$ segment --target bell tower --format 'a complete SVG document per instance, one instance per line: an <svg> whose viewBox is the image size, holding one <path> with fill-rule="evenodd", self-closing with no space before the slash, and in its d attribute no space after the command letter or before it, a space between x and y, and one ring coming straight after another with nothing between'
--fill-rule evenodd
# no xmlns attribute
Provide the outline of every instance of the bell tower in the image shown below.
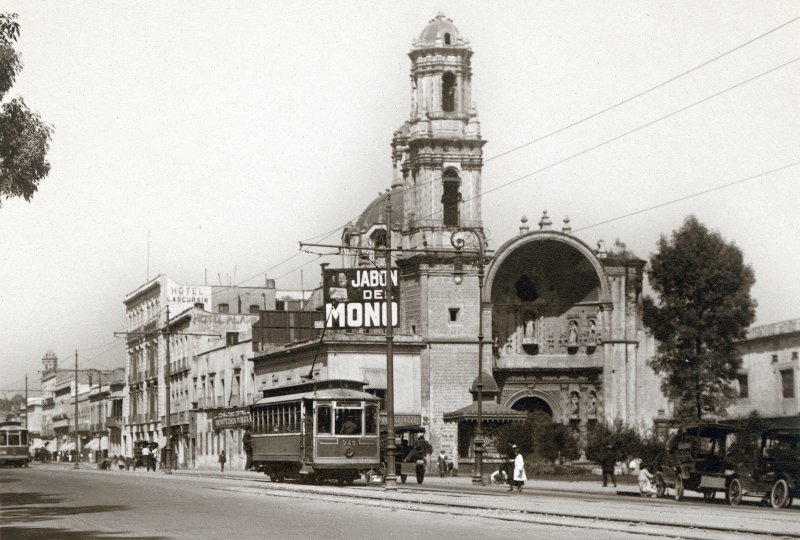
<svg viewBox="0 0 800 540"><path fill-rule="evenodd" d="M393 136L392 155L394 167L393 188L403 187L404 224L404 246L410 249L451 248L450 235L459 228L482 229L480 190L481 185L482 147L486 141L481 139L476 109L471 99L471 48L450 19L439 13L423 30L418 39L414 40L409 56L411 60L411 116Z"/></svg>

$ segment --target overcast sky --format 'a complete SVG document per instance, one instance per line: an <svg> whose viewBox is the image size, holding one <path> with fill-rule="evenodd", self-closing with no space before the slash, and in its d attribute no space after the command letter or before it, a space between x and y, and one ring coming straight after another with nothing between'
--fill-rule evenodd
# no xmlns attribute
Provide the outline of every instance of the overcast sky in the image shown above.
<svg viewBox="0 0 800 540"><path fill-rule="evenodd" d="M108 2L0 2L0 12L19 12L24 69L6 99L19 95L55 129L49 156L52 169L31 202L7 200L0 211L0 390L22 389L25 372L36 389L41 358L49 347L64 361L78 349L82 368L124 365L124 343L112 333L124 328L123 297L148 278L148 229L150 233L149 277L162 273L186 284L223 283L263 284L265 270L283 288L299 288L301 264L307 289L319 283L318 259L298 252L297 242L336 229L357 215L391 181L390 138L410 113L409 58L412 41L439 10L451 18L473 47L473 92L484 136L483 217L494 248L518 232L520 216L527 215L533 228L546 208L557 229L566 214L578 236L587 242L623 240L642 259L654 252L659 235L671 233L690 213L740 247L756 274L757 325L800 317L799 166L602 225L597 224L800 161L800 62L792 63L642 129L500 189L496 188L644 125L800 57L800 21L796 21L708 65L598 117L495 160L491 158L632 97L800 16L797 1L463 2Z"/></svg>

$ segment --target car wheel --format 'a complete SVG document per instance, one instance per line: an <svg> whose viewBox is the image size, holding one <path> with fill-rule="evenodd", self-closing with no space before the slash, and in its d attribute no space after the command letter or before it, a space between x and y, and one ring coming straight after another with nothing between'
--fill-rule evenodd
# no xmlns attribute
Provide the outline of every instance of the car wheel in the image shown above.
<svg viewBox="0 0 800 540"><path fill-rule="evenodd" d="M730 481L726 492L728 501L730 505L734 506L738 506L741 501L743 493L741 483L738 478L735 478Z"/></svg>
<svg viewBox="0 0 800 540"><path fill-rule="evenodd" d="M684 486L682 477L680 472L676 475L675 484L675 488L674 499L677 501L681 501L684 496Z"/></svg>
<svg viewBox="0 0 800 540"><path fill-rule="evenodd" d="M664 496L666 492L667 487L663 477L659 472L655 477L656 494L659 499Z"/></svg>
<svg viewBox="0 0 800 540"><path fill-rule="evenodd" d="M789 490L787 481L783 478L779 478L773 485L770 492L770 502L773 508L780 508L784 507L789 497Z"/></svg>
<svg viewBox="0 0 800 540"><path fill-rule="evenodd" d="M709 503L711 503L714 499L716 495L716 491L709 490L705 490L704 492L703 490L703 496L704 502Z"/></svg>

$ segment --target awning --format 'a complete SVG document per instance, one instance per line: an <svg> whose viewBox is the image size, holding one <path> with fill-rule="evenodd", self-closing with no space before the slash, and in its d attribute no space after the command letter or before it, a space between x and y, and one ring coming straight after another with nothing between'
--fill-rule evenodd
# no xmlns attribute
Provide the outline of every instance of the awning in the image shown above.
<svg viewBox="0 0 800 540"><path fill-rule="evenodd" d="M82 448L93 451L97 451L99 443L101 450L108 450L108 443L107 436L103 436L98 442L98 438L93 438L86 444Z"/></svg>
<svg viewBox="0 0 800 540"><path fill-rule="evenodd" d="M68 442L61 446L58 450L59 451L63 451L65 452L70 451L74 451L75 449L75 443L73 442Z"/></svg>
<svg viewBox="0 0 800 540"><path fill-rule="evenodd" d="M527 413L523 411L518 411L492 401L483 401L481 415L483 421L508 422L524 421L527 417ZM445 422L449 422L472 421L477 422L477 400L469 405L461 409L451 412L442 414Z"/></svg>
<svg viewBox="0 0 800 540"><path fill-rule="evenodd" d="M364 367L362 370L363 379L368 382L365 389L381 389L385 390L387 385L386 378L386 368L372 368Z"/></svg>

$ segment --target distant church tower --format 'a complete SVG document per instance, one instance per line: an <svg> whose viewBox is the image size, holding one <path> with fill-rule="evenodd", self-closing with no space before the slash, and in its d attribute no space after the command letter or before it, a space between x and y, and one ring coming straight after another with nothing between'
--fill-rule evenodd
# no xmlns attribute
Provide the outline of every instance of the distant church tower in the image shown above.
<svg viewBox="0 0 800 540"><path fill-rule="evenodd" d="M471 48L450 19L439 13L423 30L418 39L414 41L409 56L411 60L411 117L394 135L391 146L394 169L393 188L402 187L404 219L403 226L404 248L450 247L450 232L458 227L482 228L480 191L481 185L482 147L485 141L481 139L477 113L471 99Z"/></svg>
<svg viewBox="0 0 800 540"><path fill-rule="evenodd" d="M42 358L42 371L48 374L57 370L57 356L52 350L48 350Z"/></svg>

